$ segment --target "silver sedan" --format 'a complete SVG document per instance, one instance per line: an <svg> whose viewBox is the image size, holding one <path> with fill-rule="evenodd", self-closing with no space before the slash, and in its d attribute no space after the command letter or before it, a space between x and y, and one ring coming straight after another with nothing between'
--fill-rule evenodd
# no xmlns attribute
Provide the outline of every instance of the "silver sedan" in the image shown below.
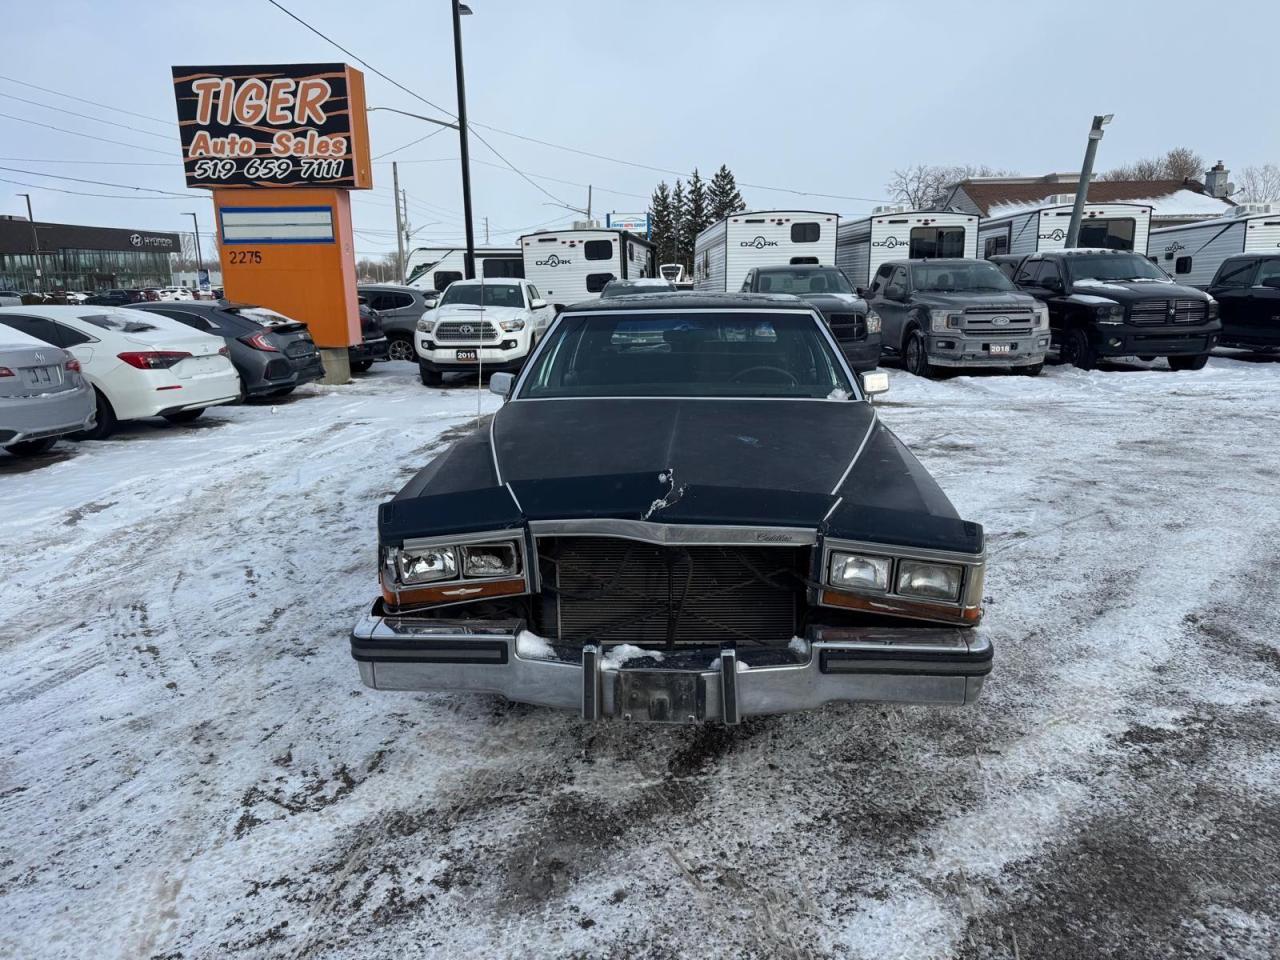
<svg viewBox="0 0 1280 960"><path fill-rule="evenodd" d="M37 455L48 450L60 436L91 428L95 420L95 394L81 373L78 361L63 349L43 342L6 326L0 325L0 445L11 454L21 456Z"/></svg>

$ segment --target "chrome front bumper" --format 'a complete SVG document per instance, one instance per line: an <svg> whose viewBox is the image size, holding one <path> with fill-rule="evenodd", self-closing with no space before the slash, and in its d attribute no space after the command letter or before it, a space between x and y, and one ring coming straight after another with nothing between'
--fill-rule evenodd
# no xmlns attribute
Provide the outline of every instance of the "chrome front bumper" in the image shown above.
<svg viewBox="0 0 1280 960"><path fill-rule="evenodd" d="M973 630L942 628L810 628L808 637L783 648L681 647L674 651L648 651L624 661L606 644L584 646L520 642L521 621L446 621L369 615L363 616L350 634L352 652L365 685L380 690L442 691L498 694L508 700L577 711L588 721L604 718L675 723L718 721L733 725L745 717L812 709L836 701L962 705L976 701L991 667L993 648L985 636Z"/></svg>

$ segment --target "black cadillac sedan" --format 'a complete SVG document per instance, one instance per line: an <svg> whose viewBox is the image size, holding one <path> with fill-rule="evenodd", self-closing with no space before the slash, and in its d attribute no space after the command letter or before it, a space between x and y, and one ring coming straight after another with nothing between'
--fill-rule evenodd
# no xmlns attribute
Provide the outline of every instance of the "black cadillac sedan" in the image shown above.
<svg viewBox="0 0 1280 960"><path fill-rule="evenodd" d="M985 557L982 527L959 517L936 482L877 416L868 394L887 388L887 374L855 374L816 309L792 296L680 294L577 304L561 313L519 375L494 374L490 387L507 400L490 422L437 457L378 511L380 597L352 631L351 648L364 683L377 689L471 691L580 712L585 719L736 723L747 716L807 709L837 700L961 704L975 700L992 665L992 646L979 629Z"/></svg>
<svg viewBox="0 0 1280 960"><path fill-rule="evenodd" d="M281 397L290 393L298 386L321 378L324 373L322 362L306 326L264 307L220 301L189 301L137 304L131 308L160 314L207 333L223 337L228 345L230 358L240 376L245 396L249 398Z"/></svg>

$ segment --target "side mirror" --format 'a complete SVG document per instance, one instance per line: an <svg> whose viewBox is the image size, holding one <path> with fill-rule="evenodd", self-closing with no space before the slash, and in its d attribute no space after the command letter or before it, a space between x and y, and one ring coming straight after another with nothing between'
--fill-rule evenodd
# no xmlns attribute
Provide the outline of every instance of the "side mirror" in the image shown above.
<svg viewBox="0 0 1280 960"><path fill-rule="evenodd" d="M1063 281L1059 278L1047 278L1040 283L1040 284L1043 289L1054 291L1063 291Z"/></svg>
<svg viewBox="0 0 1280 960"><path fill-rule="evenodd" d="M500 396L506 399L510 396L515 380L515 374L508 372L497 372L490 375L489 388L490 392Z"/></svg>
<svg viewBox="0 0 1280 960"><path fill-rule="evenodd" d="M905 288L897 284L887 285L884 291L884 296L888 299L898 301L904 300L905 294Z"/></svg>
<svg viewBox="0 0 1280 960"><path fill-rule="evenodd" d="M530 305L532 309L543 309L547 307L547 302L543 299L538 298L532 300Z"/></svg>
<svg viewBox="0 0 1280 960"><path fill-rule="evenodd" d="M861 373L862 392L869 398L886 393L889 389L890 384L888 374L880 371Z"/></svg>
<svg viewBox="0 0 1280 960"><path fill-rule="evenodd" d="M866 298L868 294L867 288L860 286L856 286L855 291L856 295L861 298Z"/></svg>
<svg viewBox="0 0 1280 960"><path fill-rule="evenodd" d="M427 310L435 309L438 305L439 302L438 299L433 298L429 298L425 300L425 306Z"/></svg>

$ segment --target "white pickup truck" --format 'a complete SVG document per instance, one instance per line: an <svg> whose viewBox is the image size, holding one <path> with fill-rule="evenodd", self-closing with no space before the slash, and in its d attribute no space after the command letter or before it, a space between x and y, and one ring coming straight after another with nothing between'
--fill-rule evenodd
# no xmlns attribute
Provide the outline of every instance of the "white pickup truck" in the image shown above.
<svg viewBox="0 0 1280 960"><path fill-rule="evenodd" d="M427 299L427 310L417 324L415 343L422 383L429 386L441 386L444 373L477 370L492 372L517 372L555 316L553 310L529 281L520 279L488 280L455 280L436 301Z"/></svg>

